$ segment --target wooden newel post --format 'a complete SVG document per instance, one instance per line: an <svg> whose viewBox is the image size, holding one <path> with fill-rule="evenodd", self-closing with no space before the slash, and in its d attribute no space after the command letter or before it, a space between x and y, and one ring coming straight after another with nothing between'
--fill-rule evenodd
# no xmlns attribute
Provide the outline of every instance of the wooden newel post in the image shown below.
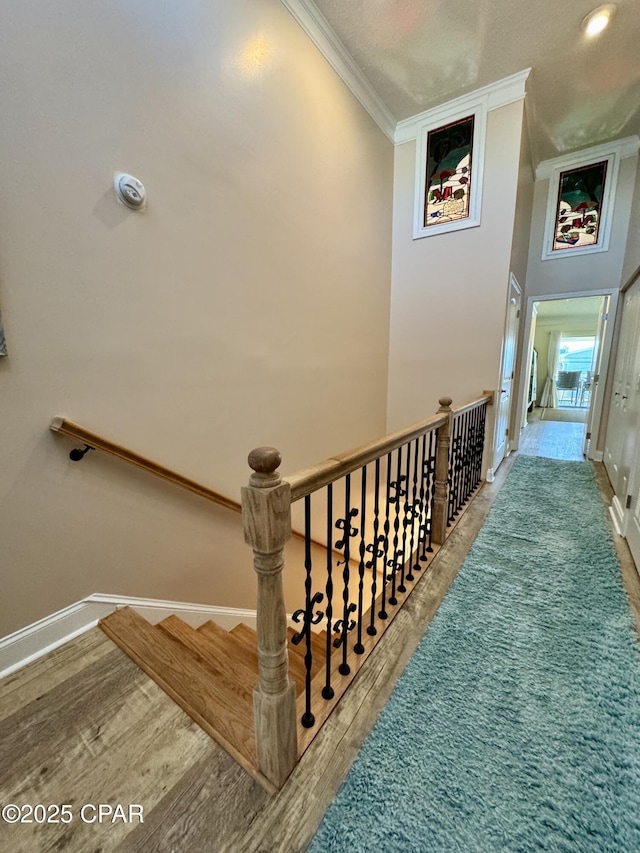
<svg viewBox="0 0 640 853"><path fill-rule="evenodd" d="M288 675L287 628L282 582L282 572L284 565L284 545L291 535L290 486L282 480L277 470L282 457L275 448L263 447L252 450L247 459L253 471L248 486L242 489L242 514L245 541L252 546L254 554L254 567L258 577L257 618L259 683L254 692L254 722L258 769L279 789L291 772L297 761L296 704L295 686Z"/></svg>
<svg viewBox="0 0 640 853"><path fill-rule="evenodd" d="M435 482L433 511L432 540L434 544L442 545L446 538L448 515L448 488L451 416L451 407L452 399L448 397L439 398L440 407L437 413L449 413L446 422L438 428L438 439L436 453Z"/></svg>

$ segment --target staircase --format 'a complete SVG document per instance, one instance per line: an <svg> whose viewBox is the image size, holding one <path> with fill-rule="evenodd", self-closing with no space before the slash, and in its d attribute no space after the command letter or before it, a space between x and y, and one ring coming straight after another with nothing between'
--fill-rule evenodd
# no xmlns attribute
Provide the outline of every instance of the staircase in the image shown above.
<svg viewBox="0 0 640 853"><path fill-rule="evenodd" d="M257 632L242 622L228 632L210 620L195 629L173 615L153 626L128 606L117 610L99 622L99 627L167 693L193 720L234 757L236 761L266 789L273 793L275 787L258 771L253 718L253 690L258 682ZM295 686L298 698L304 693L306 676L304 643L293 645L294 629L288 628L289 675ZM321 671L325 663L326 631L312 634L313 656L311 678Z"/></svg>

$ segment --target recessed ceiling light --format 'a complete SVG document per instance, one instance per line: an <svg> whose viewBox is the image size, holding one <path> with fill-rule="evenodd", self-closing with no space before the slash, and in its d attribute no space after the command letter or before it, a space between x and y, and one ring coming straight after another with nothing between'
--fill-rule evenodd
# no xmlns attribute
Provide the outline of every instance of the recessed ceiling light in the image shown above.
<svg viewBox="0 0 640 853"><path fill-rule="evenodd" d="M587 15L583 21L582 25L588 37L592 37L597 35L603 31L609 23L616 9L615 4L607 4L597 8Z"/></svg>

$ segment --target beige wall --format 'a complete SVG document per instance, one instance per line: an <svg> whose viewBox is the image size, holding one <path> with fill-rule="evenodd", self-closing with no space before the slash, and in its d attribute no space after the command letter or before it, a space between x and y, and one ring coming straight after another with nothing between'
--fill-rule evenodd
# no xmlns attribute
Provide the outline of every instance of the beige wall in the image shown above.
<svg viewBox="0 0 640 853"><path fill-rule="evenodd" d="M254 583L237 518L114 460L91 454L79 465L67 461L71 444L47 431L51 417L61 414L236 498L247 477L246 453L259 443L279 446L288 472L382 434L385 427L391 255L392 146L277 0L244 3L174 0L165 3L27 0L0 13L0 48L4 71L0 99L0 293L10 357L1 362L0 533L3 588L0 603L0 636L96 591L241 606L252 605ZM111 185L115 170L131 171L146 183L149 210L139 215L116 203Z"/></svg>
<svg viewBox="0 0 640 853"><path fill-rule="evenodd" d="M511 270L523 291L526 286L526 275L530 240L534 187L534 173L532 164L526 116L526 112L523 117L516 203L511 251Z"/></svg>
<svg viewBox="0 0 640 853"><path fill-rule="evenodd" d="M388 424L390 430L428 416L436 410L439 396L451 395L456 403L463 403L487 389L495 389L499 378L501 347L504 329L521 141L523 103L518 101L488 114L482 217L481 226L413 241L412 235L415 153L415 142L397 145L395 163L392 297L389 368L389 393Z"/></svg>
<svg viewBox="0 0 640 853"><path fill-rule="evenodd" d="M637 155L620 161L616 198L609 250L606 252L541 261L549 181L537 181L535 185L532 226L526 288L527 296L550 295L620 287L637 161Z"/></svg>

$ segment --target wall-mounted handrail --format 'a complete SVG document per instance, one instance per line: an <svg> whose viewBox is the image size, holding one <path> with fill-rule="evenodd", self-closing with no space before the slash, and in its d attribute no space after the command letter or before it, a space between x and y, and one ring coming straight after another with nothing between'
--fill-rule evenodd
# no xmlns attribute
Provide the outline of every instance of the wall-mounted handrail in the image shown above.
<svg viewBox="0 0 640 853"><path fill-rule="evenodd" d="M241 509L240 503L224 496L217 492L156 462L111 441L73 422L61 417L56 417L51 421L50 430L77 439L90 448L103 451L133 465L196 494L212 502L239 513Z"/></svg>
<svg viewBox="0 0 640 853"><path fill-rule="evenodd" d="M318 464L286 476L286 481L291 485L291 499L292 503L375 460L426 433L435 430L447 421L448 414L434 416L421 422L328 459Z"/></svg>

